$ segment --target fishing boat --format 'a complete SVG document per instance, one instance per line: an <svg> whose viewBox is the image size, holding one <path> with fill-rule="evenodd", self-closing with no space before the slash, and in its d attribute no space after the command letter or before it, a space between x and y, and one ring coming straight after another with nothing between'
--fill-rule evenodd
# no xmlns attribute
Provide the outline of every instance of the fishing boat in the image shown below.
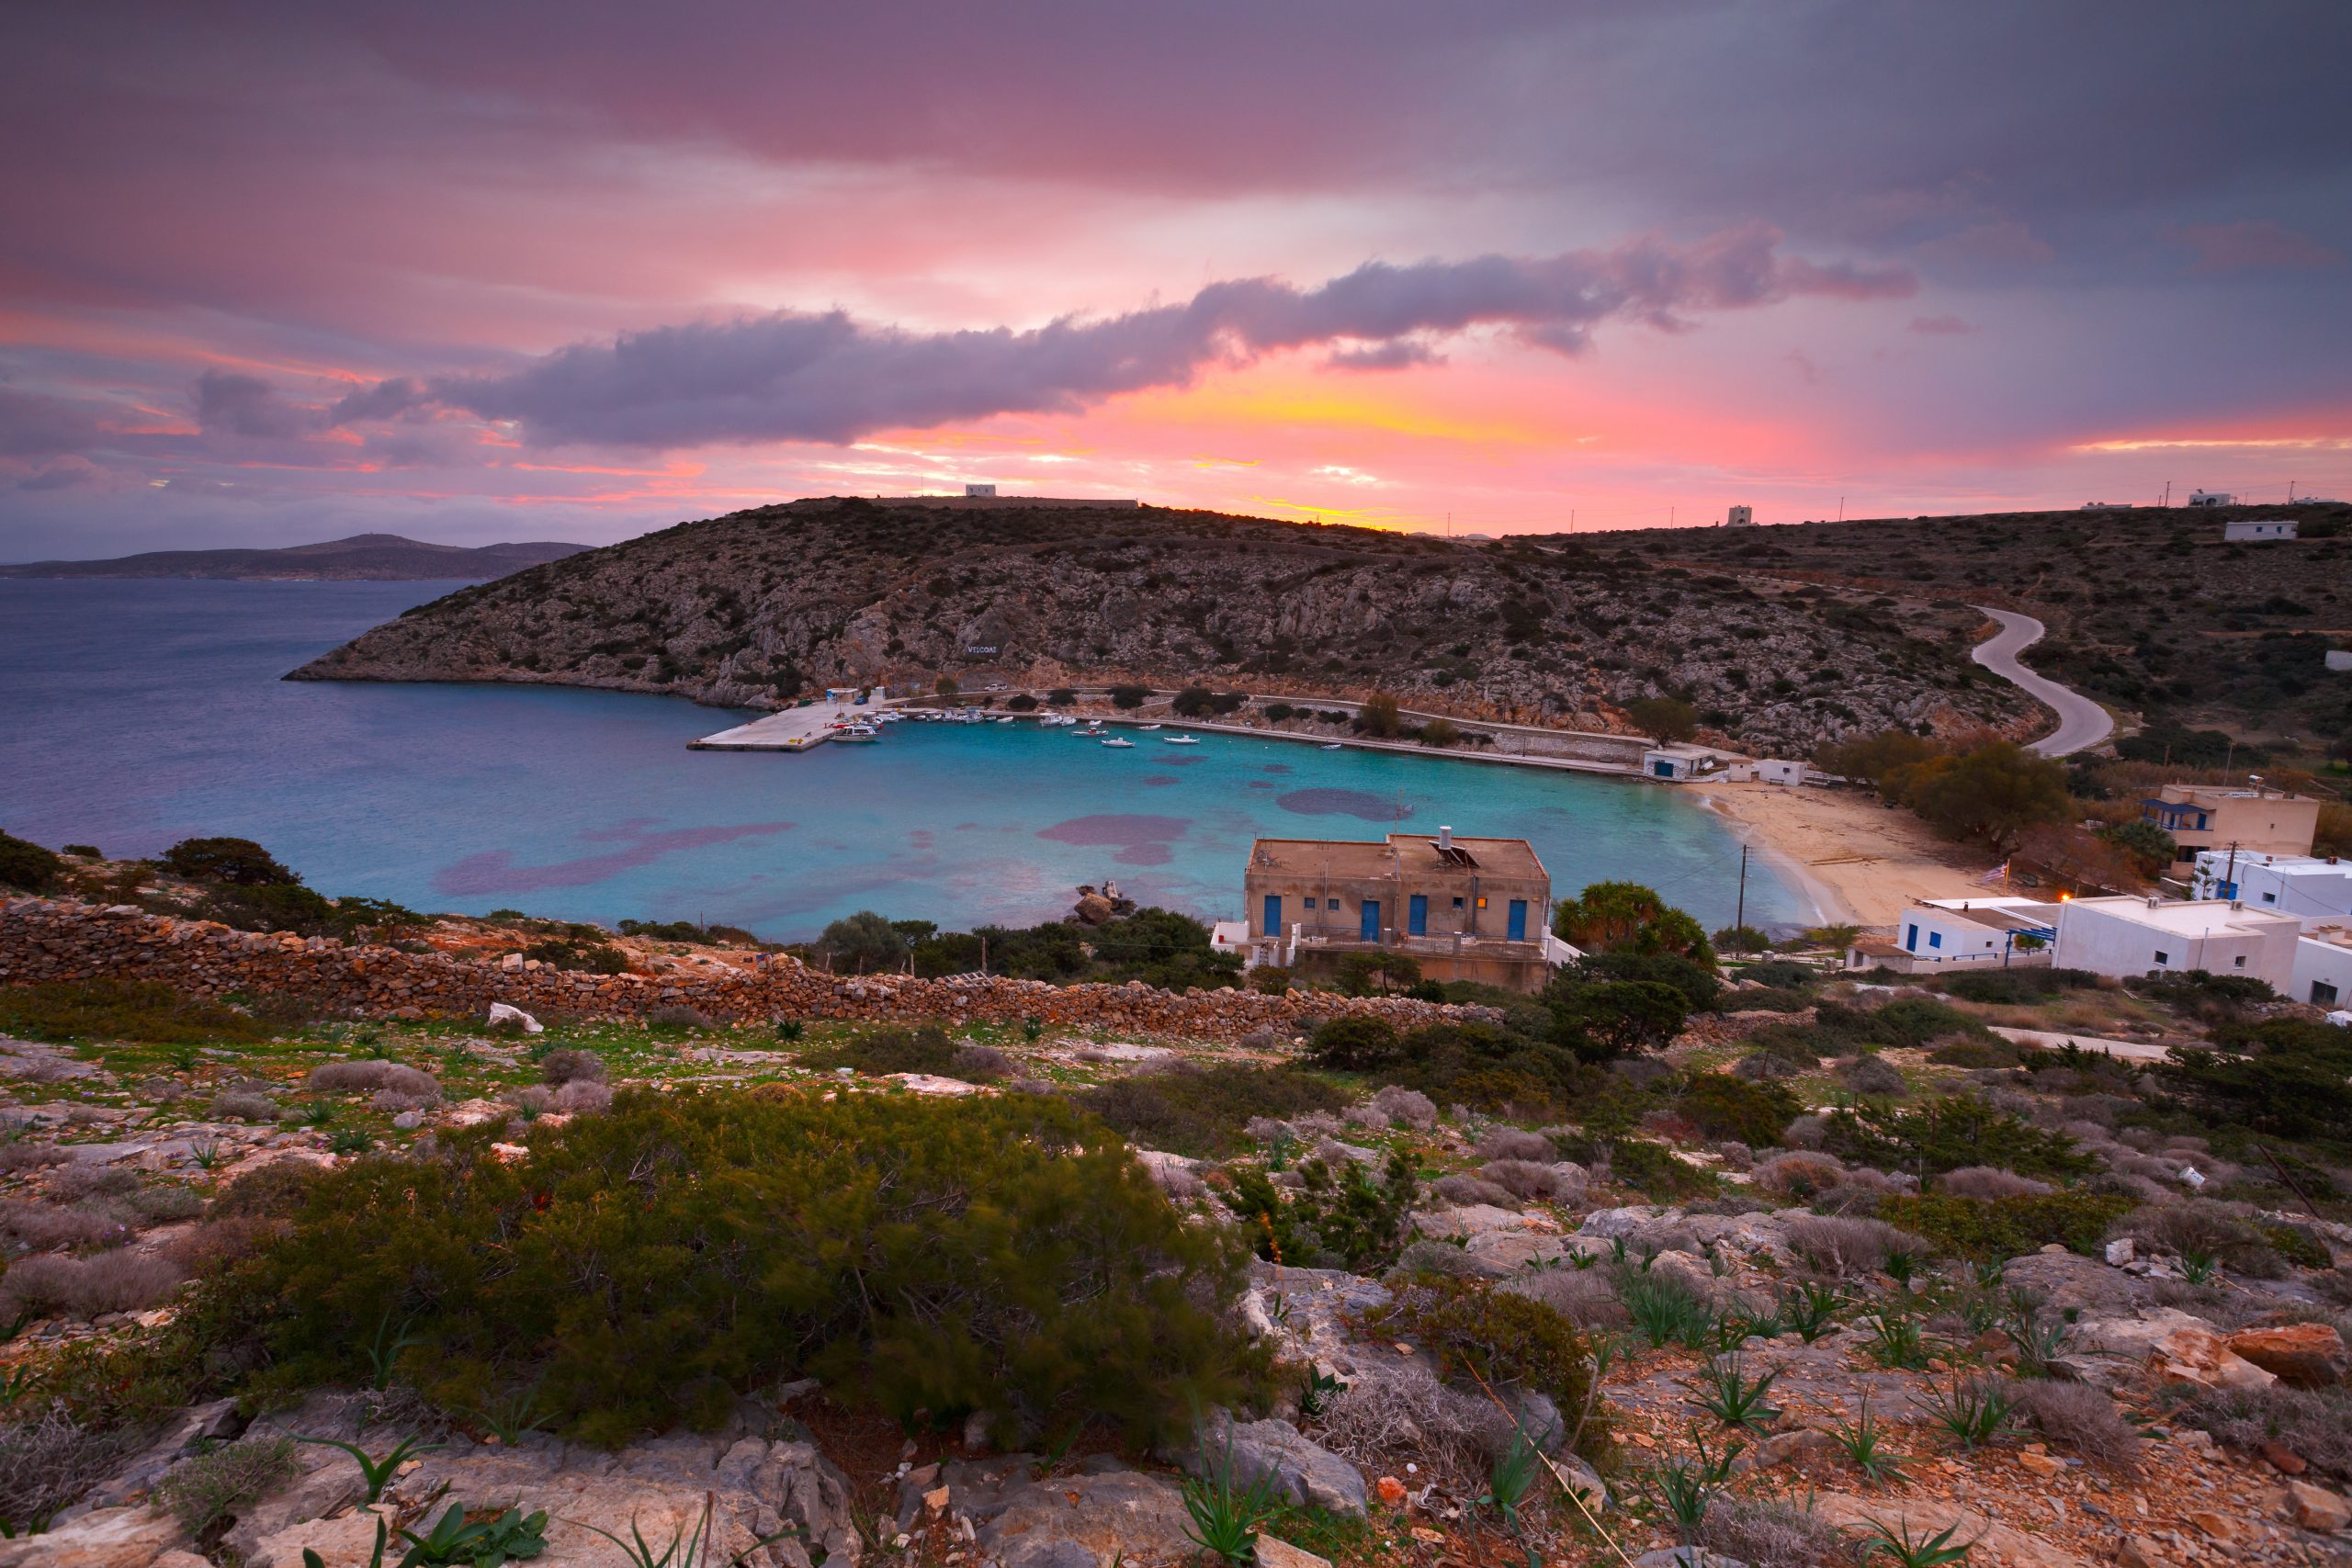
<svg viewBox="0 0 2352 1568"><path fill-rule="evenodd" d="M1106 748L1120 749L1134 749L1135 742L1120 738L1111 738L1101 740L1101 745Z"/></svg>
<svg viewBox="0 0 2352 1568"><path fill-rule="evenodd" d="M1341 743L1335 741L1323 744L1320 749L1324 750L1334 750L1342 749Z"/></svg>
<svg viewBox="0 0 2352 1568"><path fill-rule="evenodd" d="M1159 730L1162 728L1160 724L1156 723L1140 726L1140 729L1147 732Z"/></svg>
<svg viewBox="0 0 2352 1568"><path fill-rule="evenodd" d="M1200 744L1196 738L1185 735L1163 736L1165 743L1172 745L1191 746Z"/></svg>
<svg viewBox="0 0 2352 1568"><path fill-rule="evenodd" d="M999 724L1010 725L1015 722L1014 716L1009 714L997 716L995 722Z"/></svg>
<svg viewBox="0 0 2352 1568"><path fill-rule="evenodd" d="M837 727L831 731L831 739L837 742L849 743L869 743L879 739L879 729L871 725L859 723Z"/></svg>

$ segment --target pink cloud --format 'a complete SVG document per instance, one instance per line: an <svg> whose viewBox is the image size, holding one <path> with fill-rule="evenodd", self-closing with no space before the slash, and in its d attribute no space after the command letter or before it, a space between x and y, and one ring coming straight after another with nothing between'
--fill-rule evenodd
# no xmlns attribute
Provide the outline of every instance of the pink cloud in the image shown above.
<svg viewBox="0 0 2352 1568"><path fill-rule="evenodd" d="M2210 275L2260 269L2304 269L2335 265L2343 259L2338 252L2269 220L2254 220L2223 224L2191 224L2175 229L2173 237L2195 254L2191 271Z"/></svg>

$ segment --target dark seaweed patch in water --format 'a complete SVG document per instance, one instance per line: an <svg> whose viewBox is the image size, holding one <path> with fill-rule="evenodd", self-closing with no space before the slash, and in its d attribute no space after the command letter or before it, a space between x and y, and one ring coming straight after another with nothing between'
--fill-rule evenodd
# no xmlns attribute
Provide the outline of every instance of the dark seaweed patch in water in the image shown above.
<svg viewBox="0 0 2352 1568"><path fill-rule="evenodd" d="M1369 821L1382 822L1396 820L1400 816L1396 799L1359 790L1330 787L1319 787L1290 792L1277 797L1276 804L1288 812L1304 816L1349 815ZM1400 813L1407 818L1413 814L1409 805Z"/></svg>
<svg viewBox="0 0 2352 1568"><path fill-rule="evenodd" d="M1187 767L1199 765L1207 759L1196 757L1162 756L1157 760L1157 765L1167 767Z"/></svg>
<svg viewBox="0 0 2352 1568"><path fill-rule="evenodd" d="M676 852L750 838L770 836L790 830L794 823L781 822L693 828L654 833L644 830L652 818L633 818L612 829L587 830L578 836L594 841L625 843L627 847L609 853L538 865L517 865L512 851L500 850L470 855L441 869L433 878L435 891L461 897L591 886Z"/></svg>
<svg viewBox="0 0 2352 1568"><path fill-rule="evenodd" d="M1261 765L1259 771L1270 774L1290 774L1295 770L1288 764L1276 762Z"/></svg>
<svg viewBox="0 0 2352 1568"><path fill-rule="evenodd" d="M1245 787L1250 790L1261 791L1268 791L1279 787L1276 784L1271 781L1260 780L1250 780L1246 783Z"/></svg>
<svg viewBox="0 0 2352 1568"><path fill-rule="evenodd" d="M1189 818L1148 815L1102 814L1073 818L1037 831L1038 838L1083 846L1122 846L1130 848L1166 843L1182 836L1189 824Z"/></svg>
<svg viewBox="0 0 2352 1568"><path fill-rule="evenodd" d="M1146 775L1140 782L1145 787L1158 787L1172 785L1180 782L1174 775Z"/></svg>

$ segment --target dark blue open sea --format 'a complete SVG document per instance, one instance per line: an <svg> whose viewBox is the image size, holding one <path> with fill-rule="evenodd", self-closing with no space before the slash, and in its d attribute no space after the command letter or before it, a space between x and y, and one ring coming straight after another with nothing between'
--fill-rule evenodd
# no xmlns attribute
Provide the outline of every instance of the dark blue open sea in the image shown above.
<svg viewBox="0 0 2352 1568"><path fill-rule="evenodd" d="M323 892L386 897L420 908L480 913L504 907L575 919L709 919L793 941L861 908L959 928L1057 918L1080 885L1114 877L1130 896L1213 919L1240 914L1242 866L1252 837L1380 837L1398 817L1414 829L1532 839L1563 897L1596 879L1626 878L1655 885L1713 930L1733 917L1738 846L1720 821L1669 789L1627 781L1212 735L1193 748L1110 749L1035 726L895 726L879 744L795 755L689 752L685 742L748 716L666 698L535 687L289 683L284 671L454 584L0 581L0 829L51 845L88 841L112 855L153 853L186 835L227 834L257 839ZM1748 873L1749 923L1804 919L1803 898L1758 861Z"/></svg>

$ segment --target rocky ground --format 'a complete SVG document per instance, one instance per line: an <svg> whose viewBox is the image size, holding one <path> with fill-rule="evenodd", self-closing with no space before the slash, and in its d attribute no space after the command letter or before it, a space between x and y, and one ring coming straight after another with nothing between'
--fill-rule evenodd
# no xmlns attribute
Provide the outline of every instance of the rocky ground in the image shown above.
<svg viewBox="0 0 2352 1568"><path fill-rule="evenodd" d="M1429 713L1633 733L1624 705L1661 694L1691 702L1711 732L1746 748L1807 755L1819 742L1899 727L1951 733L2033 728L2032 705L1966 660L1981 619L1955 598L1928 599L1897 585L1847 595L1728 568L1703 573L1656 563L1610 539L1468 546L1375 531L1167 511L931 511L846 502L800 502L678 526L474 587L413 610L293 672L296 679L535 681L679 694L725 706L768 707L831 683L929 690L944 674L973 689L1120 681L1357 699L1382 689Z"/></svg>
<svg viewBox="0 0 2352 1568"><path fill-rule="evenodd" d="M1473 1111L1342 1077L1336 1109L1221 1127L1217 1145L1140 1153L1168 1194L1208 1224L1234 1223L1224 1196L1252 1171L1303 1202L1302 1170L1405 1159L1417 1192L1396 1258L1360 1273L1261 1259L1234 1313L1295 1376L1273 1409L1204 1421L1202 1445L1141 1452L1100 1437L1011 1454L989 1448L981 1426L910 1435L861 1412L854 1393L797 1382L744 1398L721 1427L599 1451L535 1430L526 1412L435 1412L401 1388L314 1393L297 1404L205 1404L77 1459L81 1489L40 1534L20 1512L43 1455L44 1379L79 1347L131 1340L170 1322L183 1279L203 1273L256 1174L401 1149L486 1120L507 1132L601 1112L616 1088L693 1093L763 1082L861 1094L1069 1092L1296 1057L1304 1042L1271 1036L1210 1051L1092 1035L972 1029L952 1072L872 1075L830 1064L873 1032L825 1024L791 1042L686 1025L564 1025L535 1036L460 1020L288 1026L273 1039L220 1044L0 1040L11 1140L0 1146L0 1233L9 1247L8 1436L0 1437L0 1506L17 1510L0 1563L298 1567L307 1548L332 1568L368 1562L378 1520L426 1536L454 1503L478 1523L543 1513L544 1563L623 1563L632 1522L652 1546L708 1537L701 1561L1098 1568L1193 1561L1203 1472L1270 1494L1258 1562L1392 1564L1660 1562L1688 1537L1749 1568L1844 1561L1881 1535L1968 1545L1966 1562L2033 1565L2352 1562L2352 1397L2345 1393L2352 1236L2340 1199L2316 1215L2202 1137L2148 1121L2131 1068L1951 1066L1948 1049L1888 1047L1802 1066L1776 1040L1822 1027L1830 1011L1936 1001L1965 1017L2189 1042L2203 1032L2192 1012L2110 988L1992 1007L1886 987L1747 983L1657 1059L1627 1065L1655 1106L1611 1157L1567 1122ZM1915 1176L1823 1151L1817 1112L1760 1144L1700 1134L1687 1083L1778 1081L1816 1109L1861 1092L1890 1107L1969 1094L2074 1141L2117 1217L2064 1242L1974 1257L1869 1216L1920 1186ZM1471 1346L1413 1314L1451 1280L1486 1299L1525 1297L1589 1337L1600 1393L1578 1408L1527 1386L1481 1384ZM1932 1191L1989 1202L2052 1185L1983 1167L1932 1176ZM424 1441L369 1501L360 1463L328 1438L379 1459L410 1436ZM1673 1482L1710 1458L1728 1461L1678 1520ZM1861 1424L1877 1431L1876 1476L1855 1461Z"/></svg>

